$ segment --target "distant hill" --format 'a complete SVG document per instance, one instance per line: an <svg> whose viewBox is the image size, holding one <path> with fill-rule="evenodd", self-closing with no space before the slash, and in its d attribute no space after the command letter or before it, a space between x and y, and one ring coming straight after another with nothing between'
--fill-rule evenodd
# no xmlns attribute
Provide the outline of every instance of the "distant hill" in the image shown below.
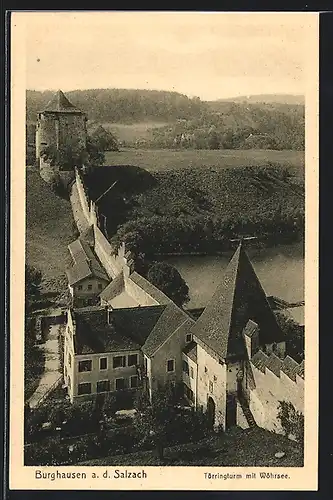
<svg viewBox="0 0 333 500"><path fill-rule="evenodd" d="M136 146L146 148L164 148L169 149L181 147L193 149L273 149L304 150L304 105L295 102L301 100L302 96L262 95L215 101L203 101L196 97L192 98L176 92L148 90L112 89L72 90L66 94L72 103L87 114L90 128L101 124L117 135L117 139L127 146ZM27 142L33 146L34 140L34 127L38 112L42 111L53 95L51 91L43 92L28 90L26 96Z"/></svg>
<svg viewBox="0 0 333 500"><path fill-rule="evenodd" d="M90 89L66 92L66 95L72 103L87 114L89 120L114 123L135 123L145 121L160 121L165 122L193 118L207 109L207 105L198 98L191 99L187 96L176 92L148 90L114 89ZM35 122L38 112L42 111L54 93L50 91L39 92L27 89L26 96L26 107L27 121Z"/></svg>
<svg viewBox="0 0 333 500"><path fill-rule="evenodd" d="M272 103L277 104L300 105L305 105L305 98L303 95L283 94L259 94L261 95L240 96L231 98L223 99L219 99L218 102L224 101L240 103L259 104L261 103L266 104L270 104Z"/></svg>

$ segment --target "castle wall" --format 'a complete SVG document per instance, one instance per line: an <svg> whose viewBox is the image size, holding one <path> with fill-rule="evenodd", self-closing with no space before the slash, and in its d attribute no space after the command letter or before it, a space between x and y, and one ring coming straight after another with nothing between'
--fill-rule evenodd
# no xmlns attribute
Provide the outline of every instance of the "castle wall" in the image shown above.
<svg viewBox="0 0 333 500"><path fill-rule="evenodd" d="M283 433L279 419L277 418L279 403L281 401L291 402L297 411L304 413L304 380L296 374L296 381L292 380L282 371L280 371L280 376L275 375L266 366L263 372L257 368L250 362L248 365L248 370L251 370L251 377L253 380L252 388L248 391L249 402L249 406L255 420L259 426L274 432Z"/></svg>
<svg viewBox="0 0 333 500"><path fill-rule="evenodd" d="M83 209L79 193L77 184L78 183L74 182L71 189L70 198L74 220L79 231L81 233L87 230L90 225L88 220Z"/></svg>
<svg viewBox="0 0 333 500"><path fill-rule="evenodd" d="M93 226L94 232L95 244L94 249L95 253L99 259L103 266L109 277L113 279L123 270L123 260L120 256L116 256L112 255L113 249L111 245L100 230L96 225Z"/></svg>
<svg viewBox="0 0 333 500"><path fill-rule="evenodd" d="M227 381L227 364L220 364L219 361L209 354L203 347L198 344L197 349L197 363L198 367L197 388L197 407L203 406L202 407L205 412L207 408L208 397L211 397L215 403L215 427L221 426L224 430L226 425L226 403Z"/></svg>
<svg viewBox="0 0 333 500"><path fill-rule="evenodd" d="M86 220L88 225L90 225L90 217L89 200L87 194L86 194L83 182L77 170L76 169L75 176L75 180L77 192L82 212Z"/></svg>

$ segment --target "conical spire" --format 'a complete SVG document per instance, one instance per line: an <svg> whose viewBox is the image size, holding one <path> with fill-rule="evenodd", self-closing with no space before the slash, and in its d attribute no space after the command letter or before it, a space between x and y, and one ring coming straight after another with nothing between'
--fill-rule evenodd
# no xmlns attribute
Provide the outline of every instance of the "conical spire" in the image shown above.
<svg viewBox="0 0 333 500"><path fill-rule="evenodd" d="M58 90L50 101L47 105L44 111L48 112L71 113L82 113L79 109L74 106L67 98L61 90Z"/></svg>
<svg viewBox="0 0 333 500"><path fill-rule="evenodd" d="M278 342L284 339L281 331L277 324L274 314L270 307L263 289L241 242L238 247L227 267L223 280L216 290L211 300L192 329L192 333L200 339L222 358L235 355L242 355L246 352L242 332L247 323L251 319L259 325L260 335L259 341L262 345L273 342Z"/></svg>

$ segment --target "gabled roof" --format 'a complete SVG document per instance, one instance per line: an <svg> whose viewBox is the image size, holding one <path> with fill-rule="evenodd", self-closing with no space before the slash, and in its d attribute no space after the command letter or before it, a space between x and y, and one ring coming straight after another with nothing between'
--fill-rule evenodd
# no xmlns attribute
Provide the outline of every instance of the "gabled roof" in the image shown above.
<svg viewBox="0 0 333 500"><path fill-rule="evenodd" d="M46 106L43 112L60 113L66 113L85 114L73 105L67 98L61 90L58 90L53 97Z"/></svg>
<svg viewBox="0 0 333 500"><path fill-rule="evenodd" d="M76 331L74 337L74 346L76 354L102 353L133 350L139 350L163 312L164 306L124 309L109 311L104 307L98 306L75 309L73 313L76 323ZM108 319L111 320L109 324Z"/></svg>
<svg viewBox="0 0 333 500"><path fill-rule="evenodd" d="M159 304L167 305L174 302L168 297L160 290L141 275L134 271L128 278L136 284L145 292Z"/></svg>
<svg viewBox="0 0 333 500"><path fill-rule="evenodd" d="M70 244L68 248L74 263L72 267L66 270L68 281L70 285L77 283L86 278L91 277L95 277L109 282L109 278L90 247L81 237Z"/></svg>
<svg viewBox="0 0 333 500"><path fill-rule="evenodd" d="M107 286L100 294L99 297L103 300L107 301L112 299L113 298L124 289L124 278L123 271L120 272Z"/></svg>
<svg viewBox="0 0 333 500"><path fill-rule="evenodd" d="M184 335L189 331L194 322L187 314L172 302L166 306L158 321L145 342L142 349L144 353L149 357L153 356L155 353L169 337L171 337L176 330L182 329Z"/></svg>
<svg viewBox="0 0 333 500"><path fill-rule="evenodd" d="M251 318L259 327L259 341L260 345L286 340L276 321L274 314L270 307L263 289L242 244L240 244L226 270L223 281L216 290L211 300L191 330L194 335L203 342L222 358L245 355L245 346L242 331Z"/></svg>

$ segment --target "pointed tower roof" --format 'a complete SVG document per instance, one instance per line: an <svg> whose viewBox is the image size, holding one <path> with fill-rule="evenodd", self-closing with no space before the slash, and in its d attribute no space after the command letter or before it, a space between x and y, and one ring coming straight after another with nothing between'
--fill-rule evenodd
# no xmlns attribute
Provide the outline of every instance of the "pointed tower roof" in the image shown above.
<svg viewBox="0 0 333 500"><path fill-rule="evenodd" d="M198 339L202 341L223 359L236 355L244 355L246 351L243 336L243 330L249 320L255 321L259 327L259 341L261 345L285 340L284 336L277 323L273 312L270 307L263 289L241 242L227 268L222 282L216 290L211 300L193 327L192 332Z"/></svg>
<svg viewBox="0 0 333 500"><path fill-rule="evenodd" d="M83 114L82 111L75 107L67 98L61 90L58 90L54 95L45 108L43 112L62 113L78 113Z"/></svg>

